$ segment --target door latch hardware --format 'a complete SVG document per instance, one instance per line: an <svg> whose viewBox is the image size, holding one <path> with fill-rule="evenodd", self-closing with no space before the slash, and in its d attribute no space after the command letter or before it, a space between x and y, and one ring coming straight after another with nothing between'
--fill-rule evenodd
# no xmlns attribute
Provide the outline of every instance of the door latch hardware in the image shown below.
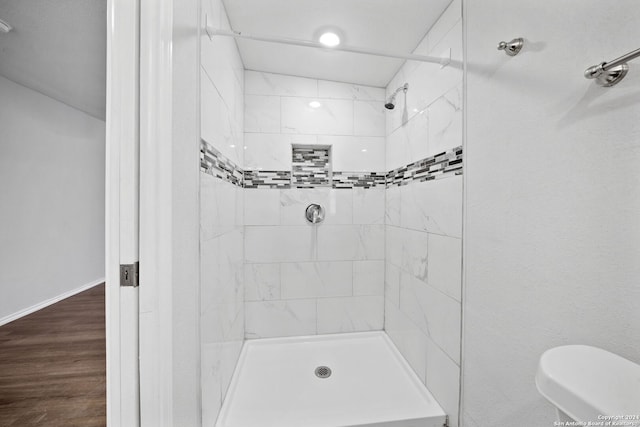
<svg viewBox="0 0 640 427"><path fill-rule="evenodd" d="M135 262L134 264L120 264L120 286L125 287L139 287L139 262Z"/></svg>

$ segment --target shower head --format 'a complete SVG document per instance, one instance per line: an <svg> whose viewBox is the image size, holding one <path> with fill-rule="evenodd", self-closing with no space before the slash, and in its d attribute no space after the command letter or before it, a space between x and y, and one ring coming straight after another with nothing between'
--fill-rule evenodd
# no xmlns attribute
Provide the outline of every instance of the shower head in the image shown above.
<svg viewBox="0 0 640 427"><path fill-rule="evenodd" d="M389 98L385 104L385 108L389 110L393 110L395 107L395 101L397 94L401 91L402 91L406 94L409 86L407 82L405 84L395 90L394 92Z"/></svg>
<svg viewBox="0 0 640 427"><path fill-rule="evenodd" d="M393 110L395 107L395 95L393 95L385 104L385 108L389 110Z"/></svg>
<svg viewBox="0 0 640 427"><path fill-rule="evenodd" d="M14 28L6 22L0 19L0 33L8 33Z"/></svg>

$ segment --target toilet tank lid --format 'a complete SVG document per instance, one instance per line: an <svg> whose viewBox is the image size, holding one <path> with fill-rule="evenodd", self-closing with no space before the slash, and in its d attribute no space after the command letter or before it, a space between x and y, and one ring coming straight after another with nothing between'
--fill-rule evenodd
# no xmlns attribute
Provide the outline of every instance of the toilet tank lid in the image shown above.
<svg viewBox="0 0 640 427"><path fill-rule="evenodd" d="M549 349L541 356L536 377L536 385L540 393L552 403L576 421L586 422L596 420L601 416L640 415L640 365L634 363L613 353L594 347L583 345L569 345Z"/></svg>

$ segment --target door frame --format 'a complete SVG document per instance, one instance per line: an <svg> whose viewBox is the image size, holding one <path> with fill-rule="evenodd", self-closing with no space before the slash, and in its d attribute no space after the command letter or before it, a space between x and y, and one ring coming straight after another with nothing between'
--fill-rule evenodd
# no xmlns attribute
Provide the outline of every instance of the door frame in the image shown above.
<svg viewBox="0 0 640 427"><path fill-rule="evenodd" d="M107 245L106 252L107 288L107 419L109 427L201 425L200 361L199 240L199 182L200 108L199 104L200 52L200 0L108 0L107 75ZM119 286L119 264L136 260L122 258L126 254L135 254L138 247L140 288L123 288ZM132 134L137 136L139 155L138 162L130 163ZM139 246L124 243L131 233L139 235ZM139 67L133 86L131 69L134 63ZM133 336L138 352L134 355L130 348ZM136 320L126 316L134 309L138 310ZM139 199L139 212L128 207ZM137 188L139 198L133 198L129 188ZM139 217L140 221L132 228L128 222ZM134 373L130 371L132 365L140 369Z"/></svg>

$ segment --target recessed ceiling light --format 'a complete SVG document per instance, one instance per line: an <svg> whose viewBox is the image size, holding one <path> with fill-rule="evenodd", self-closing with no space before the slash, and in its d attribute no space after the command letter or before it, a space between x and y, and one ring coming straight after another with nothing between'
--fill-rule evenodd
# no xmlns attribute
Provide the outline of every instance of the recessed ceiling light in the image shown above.
<svg viewBox="0 0 640 427"><path fill-rule="evenodd" d="M316 101L311 101L309 104L310 107L315 109L321 107L322 104L320 102Z"/></svg>
<svg viewBox="0 0 640 427"><path fill-rule="evenodd" d="M367 152L367 149L362 149L361 152Z"/></svg>
<svg viewBox="0 0 640 427"><path fill-rule="evenodd" d="M339 45L340 43L340 38L336 33L330 32L324 32L319 38L319 42L324 45L328 47L334 47Z"/></svg>
<svg viewBox="0 0 640 427"><path fill-rule="evenodd" d="M229 147L231 148L235 148L235 145L234 144L230 144Z"/></svg>

